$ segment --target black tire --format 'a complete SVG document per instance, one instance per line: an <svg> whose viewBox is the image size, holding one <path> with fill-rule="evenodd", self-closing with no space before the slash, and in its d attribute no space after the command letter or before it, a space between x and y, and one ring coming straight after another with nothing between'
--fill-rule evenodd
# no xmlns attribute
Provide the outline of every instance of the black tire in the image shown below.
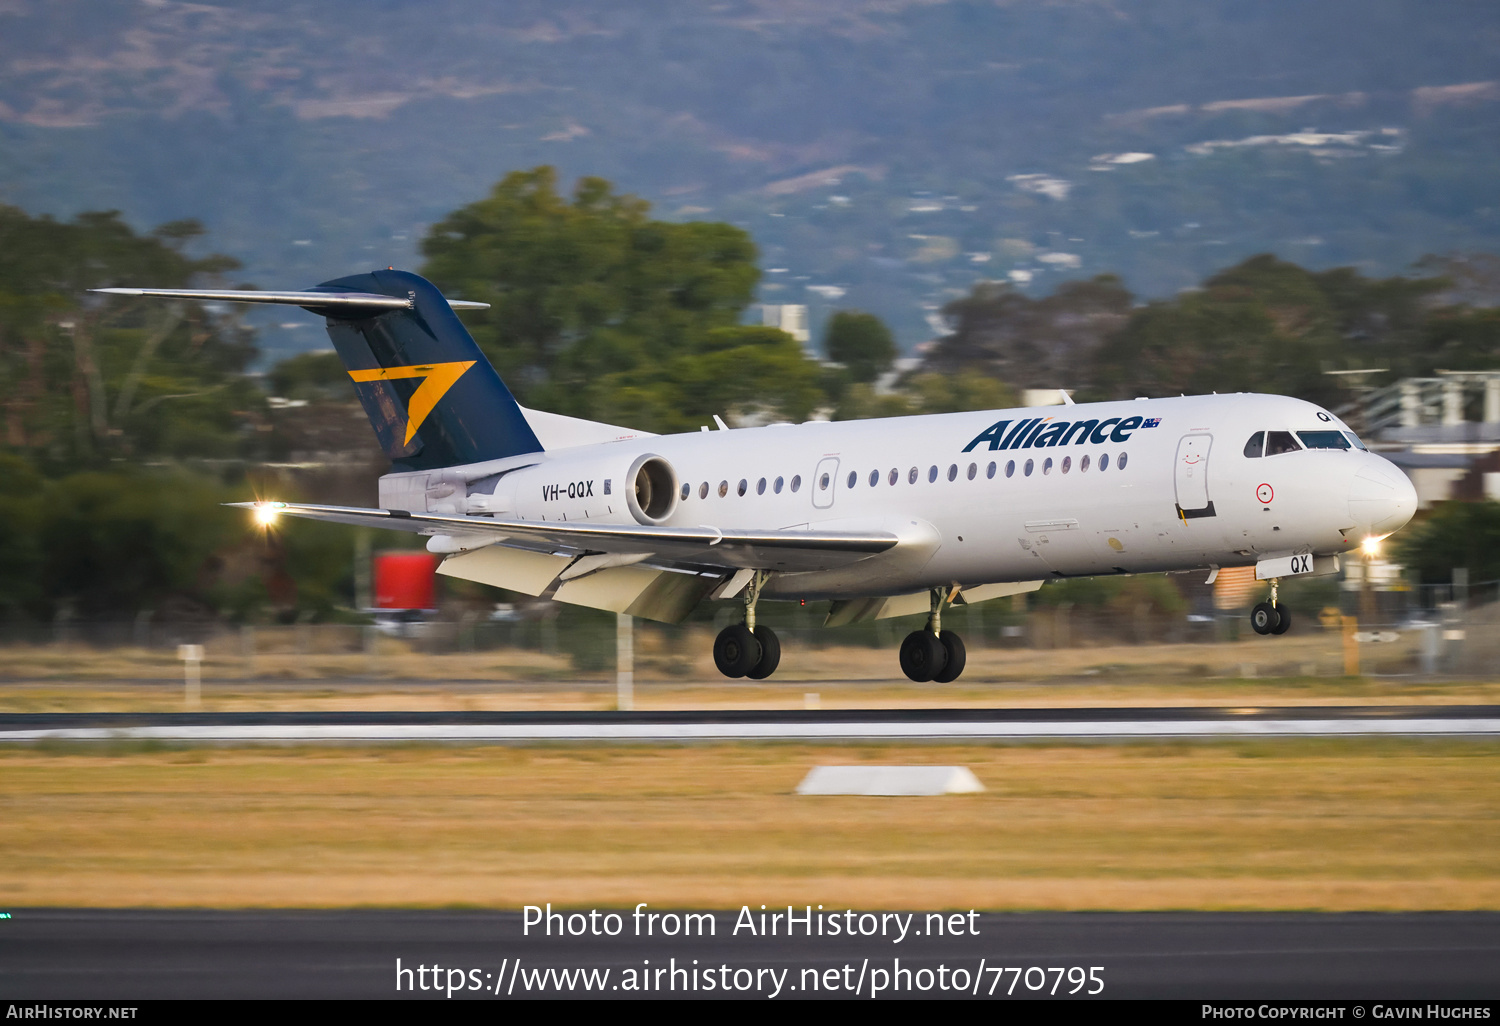
<svg viewBox="0 0 1500 1026"><path fill-rule="evenodd" d="M943 670L933 676L933 682L946 684L955 681L962 673L966 664L966 648L960 636L950 631L943 631L939 636L939 640L946 652L946 662Z"/></svg>
<svg viewBox="0 0 1500 1026"><path fill-rule="evenodd" d="M1274 633L1280 621L1277 609L1268 602L1261 602L1253 607L1250 616L1252 627L1259 635L1266 635Z"/></svg>
<svg viewBox="0 0 1500 1026"><path fill-rule="evenodd" d="M725 628L717 637L713 647L714 661L720 672L727 677L734 678L744 677L750 669L758 663L761 657L760 643L744 624L735 624Z"/></svg>
<svg viewBox="0 0 1500 1026"><path fill-rule="evenodd" d="M918 630L908 635L900 647L899 659L902 670L908 678L916 682L929 682L946 667L947 652L939 638L930 631Z"/></svg>
<svg viewBox="0 0 1500 1026"><path fill-rule="evenodd" d="M762 680L774 673L779 664L781 652L778 636L768 626L760 625L754 629L754 637L760 646L761 656L754 666L746 672L745 676L751 679Z"/></svg>
<svg viewBox="0 0 1500 1026"><path fill-rule="evenodd" d="M1275 635L1282 635L1288 631L1291 621L1289 611L1281 604L1277 603L1274 608L1278 619L1276 626L1272 629L1271 633Z"/></svg>

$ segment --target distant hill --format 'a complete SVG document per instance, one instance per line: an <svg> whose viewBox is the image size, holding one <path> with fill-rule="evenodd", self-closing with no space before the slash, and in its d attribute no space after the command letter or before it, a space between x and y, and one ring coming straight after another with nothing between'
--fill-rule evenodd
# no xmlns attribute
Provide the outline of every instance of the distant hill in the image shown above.
<svg viewBox="0 0 1500 1026"><path fill-rule="evenodd" d="M1371 275L1399 272L1425 253L1500 249L1500 7L1475 0L1017 0L987 3L934 0L656 0L646 5L593 0L361 0L244 0L222 5L145 0L0 0L0 201L60 215L118 207L138 227L193 216L210 226L209 245L244 260L246 280L295 287L376 265L416 265L425 227L513 169L554 163L564 175L601 174L673 217L729 220L749 228L762 249L764 302L808 302L818 322L839 305L879 312L907 347L934 334L937 310L980 278L1009 279L1042 293L1063 279L1116 271L1137 295L1167 295L1257 251L1315 267L1355 264ZM311 323L269 335L285 349L327 344Z"/></svg>

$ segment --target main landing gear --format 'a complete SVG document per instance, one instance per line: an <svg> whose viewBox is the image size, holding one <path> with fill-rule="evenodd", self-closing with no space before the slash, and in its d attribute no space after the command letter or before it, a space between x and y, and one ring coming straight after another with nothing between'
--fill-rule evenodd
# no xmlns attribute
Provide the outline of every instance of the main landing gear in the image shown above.
<svg viewBox="0 0 1500 1026"><path fill-rule="evenodd" d="M713 653L716 666L725 677L735 678L766 679L777 669L780 657L779 639L769 626L756 626L756 604L768 575L763 571L756 571L745 591L745 623L731 625L720 632L714 643Z"/></svg>
<svg viewBox="0 0 1500 1026"><path fill-rule="evenodd" d="M1282 635L1288 630L1291 620L1289 611L1278 602L1279 579L1272 578L1271 583L1271 598L1269 602L1261 602L1253 607L1250 615L1252 627L1259 635Z"/></svg>
<svg viewBox="0 0 1500 1026"><path fill-rule="evenodd" d="M744 593L745 622L727 626L716 637L713 648L714 661L720 672L730 678L766 679L777 669L781 655L779 639L769 627L756 624L756 607L769 573L756 570ZM961 676L966 664L966 650L962 640L956 633L941 630L941 608L956 595L957 590L935 587L930 590L931 610L926 628L911 633L902 642L899 654L901 669L912 681L949 683Z"/></svg>
<svg viewBox="0 0 1500 1026"><path fill-rule="evenodd" d="M961 675L966 663L966 650L961 638L952 631L941 631L941 612L943 604L951 597L942 586L931 589L931 608L927 628L910 633L902 642L899 655L902 670L912 681L946 683L954 681Z"/></svg>

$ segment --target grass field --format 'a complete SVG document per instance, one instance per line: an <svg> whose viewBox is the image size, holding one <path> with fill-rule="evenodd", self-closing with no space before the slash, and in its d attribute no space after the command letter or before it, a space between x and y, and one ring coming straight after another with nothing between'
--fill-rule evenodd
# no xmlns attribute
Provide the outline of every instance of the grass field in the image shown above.
<svg viewBox="0 0 1500 1026"><path fill-rule="evenodd" d="M735 907L752 903L898 908L1079 909L1496 909L1500 898L1500 748L1489 742L1390 740L1271 740L1221 743L1070 745L804 745L191 748L0 748L0 900L15 906L516 906L544 902L575 906ZM989 789L984 794L935 798L810 798L791 793L809 766L850 762L969 765Z"/></svg>

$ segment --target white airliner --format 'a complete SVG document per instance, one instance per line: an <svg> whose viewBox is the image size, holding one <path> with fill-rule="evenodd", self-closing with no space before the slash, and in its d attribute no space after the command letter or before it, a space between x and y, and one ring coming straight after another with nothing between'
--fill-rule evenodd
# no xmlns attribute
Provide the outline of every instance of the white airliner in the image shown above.
<svg viewBox="0 0 1500 1026"><path fill-rule="evenodd" d="M452 310L483 305L447 301L427 280L394 269L340 279L298 293L107 289L118 294L292 304L321 315L393 467L380 481L380 509L267 502L241 503L266 522L281 514L420 533L443 559L440 573L558 601L677 623L705 598L741 601L745 621L722 630L714 644L715 664L729 677L766 678L780 662L780 642L755 616L759 600L831 600L829 626L927 611L927 625L902 641L900 667L913 681L952 681L965 667L964 643L940 625L943 608L1032 591L1054 578L1249 566L1271 584L1271 599L1252 610L1252 627L1261 634L1282 634L1290 622L1275 593L1281 578L1335 573L1341 556L1401 528L1416 511L1416 492L1401 470L1372 452L1333 414L1301 399L1255 394L1178 397L829 423L819 422L727 429L663 436L520 408Z"/></svg>

